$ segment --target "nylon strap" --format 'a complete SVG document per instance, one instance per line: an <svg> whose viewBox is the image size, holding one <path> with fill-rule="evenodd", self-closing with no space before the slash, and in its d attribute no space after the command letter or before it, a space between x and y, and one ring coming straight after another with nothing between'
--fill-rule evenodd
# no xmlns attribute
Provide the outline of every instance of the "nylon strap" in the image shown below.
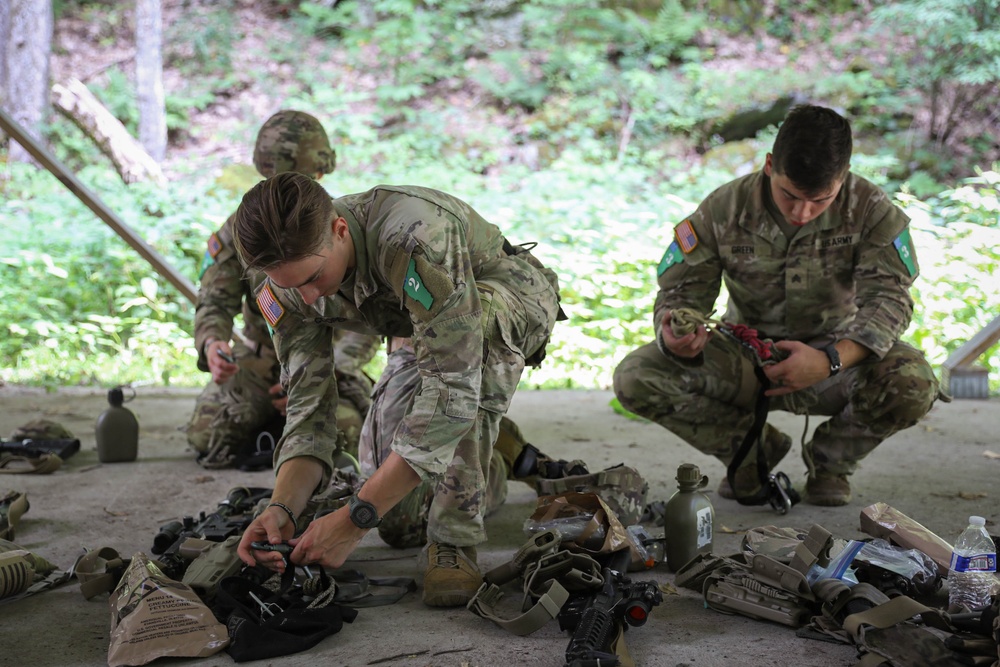
<svg viewBox="0 0 1000 667"><path fill-rule="evenodd" d="M80 583L81 591L86 599L90 599L101 593L113 591L120 580L128 564L128 560L122 558L116 550L110 547L103 547L88 552L78 560L73 568Z"/></svg>
<svg viewBox="0 0 1000 667"><path fill-rule="evenodd" d="M536 603L523 613L512 618L506 619L499 617L495 611L496 605L505 595L497 584L484 583L468 604L468 609L474 613L491 621L515 635L524 636L534 632L556 617L568 599L569 593L557 580L552 579L547 582L544 593L539 597Z"/></svg>

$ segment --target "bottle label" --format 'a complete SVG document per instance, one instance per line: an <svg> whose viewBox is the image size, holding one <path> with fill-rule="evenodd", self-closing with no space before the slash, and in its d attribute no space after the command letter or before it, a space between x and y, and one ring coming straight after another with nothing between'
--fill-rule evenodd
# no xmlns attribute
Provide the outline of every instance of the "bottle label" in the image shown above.
<svg viewBox="0 0 1000 667"><path fill-rule="evenodd" d="M700 549L712 543L713 537L712 507L707 507L701 509L696 512L697 529L697 548Z"/></svg>
<svg viewBox="0 0 1000 667"><path fill-rule="evenodd" d="M968 557L953 553L951 563L951 570L957 572L985 572L989 573L996 572L997 568L996 554L990 553L973 555Z"/></svg>

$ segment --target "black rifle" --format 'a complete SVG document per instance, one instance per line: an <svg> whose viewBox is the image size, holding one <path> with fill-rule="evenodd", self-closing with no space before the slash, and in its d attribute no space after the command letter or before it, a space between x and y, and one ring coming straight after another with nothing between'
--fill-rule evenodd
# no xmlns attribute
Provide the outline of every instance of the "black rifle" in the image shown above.
<svg viewBox="0 0 1000 667"><path fill-rule="evenodd" d="M47 454L55 454L65 460L79 451L81 442L77 439L60 439L42 440L27 438L22 440L0 441L0 453L9 453L30 458L38 458Z"/></svg>
<svg viewBox="0 0 1000 667"><path fill-rule="evenodd" d="M614 647L617 638L629 626L640 626L645 623L652 608L662 602L662 594L654 581L634 582L624 575L631 560L631 553L627 548L610 555L609 561L602 571L604 581L600 590L587 594L573 595L558 615L560 630L569 630L573 633L566 651L566 667L614 667L620 664Z"/></svg>
<svg viewBox="0 0 1000 667"><path fill-rule="evenodd" d="M171 578L179 580L190 561L203 547L205 542L222 542L232 536L241 534L252 520L253 511L260 499L271 496L271 488L233 487L215 511L210 513L202 512L196 517L186 516L177 521L172 521L160 527L154 538L151 552L158 556L166 575ZM193 543L190 549L184 547L190 539Z"/></svg>

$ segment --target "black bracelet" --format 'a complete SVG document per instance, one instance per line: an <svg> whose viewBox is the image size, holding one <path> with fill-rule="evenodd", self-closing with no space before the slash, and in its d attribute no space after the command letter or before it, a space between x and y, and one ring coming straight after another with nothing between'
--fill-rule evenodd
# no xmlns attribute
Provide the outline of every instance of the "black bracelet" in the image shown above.
<svg viewBox="0 0 1000 667"><path fill-rule="evenodd" d="M286 505L282 503L278 502L272 502L266 507L277 507L285 511L289 516L293 525L293 526L297 527L297 522L296 517L293 511Z"/></svg>

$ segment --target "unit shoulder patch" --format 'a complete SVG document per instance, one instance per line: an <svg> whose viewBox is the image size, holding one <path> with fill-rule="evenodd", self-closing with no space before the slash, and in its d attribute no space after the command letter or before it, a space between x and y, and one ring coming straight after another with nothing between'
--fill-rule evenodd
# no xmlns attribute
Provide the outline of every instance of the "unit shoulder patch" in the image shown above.
<svg viewBox="0 0 1000 667"><path fill-rule="evenodd" d="M285 314L285 309L277 299L270 285L265 283L257 296L257 304L263 316L270 327L275 328Z"/></svg>
<svg viewBox="0 0 1000 667"><path fill-rule="evenodd" d="M686 219L675 227L674 231L677 242L684 254L688 254L694 250L698 245L699 241L690 219Z"/></svg>
<svg viewBox="0 0 1000 667"><path fill-rule="evenodd" d="M433 295L426 288L417 270L416 264L415 260L411 257L408 264L407 271L405 275L403 289L406 294L430 311L434 301Z"/></svg>
<svg viewBox="0 0 1000 667"><path fill-rule="evenodd" d="M662 276L665 271L673 265L684 261L684 255L679 246L678 242L674 240L669 245L659 263L657 270L657 277Z"/></svg>
<svg viewBox="0 0 1000 667"><path fill-rule="evenodd" d="M912 244L912 240L908 227L899 234L893 242L899 256L911 277L916 275L917 271Z"/></svg>

